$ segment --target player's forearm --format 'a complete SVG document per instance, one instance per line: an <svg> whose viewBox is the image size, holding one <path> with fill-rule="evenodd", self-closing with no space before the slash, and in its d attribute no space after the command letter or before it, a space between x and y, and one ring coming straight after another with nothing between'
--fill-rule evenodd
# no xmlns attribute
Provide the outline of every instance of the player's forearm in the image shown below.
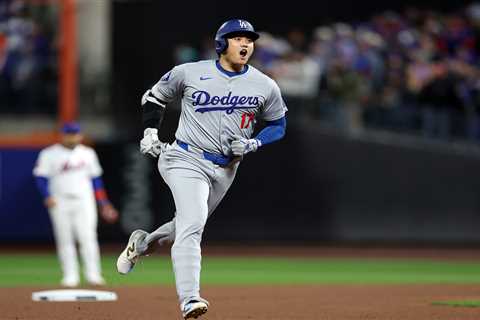
<svg viewBox="0 0 480 320"><path fill-rule="evenodd" d="M110 203L106 192L104 186L102 178L99 176L100 177L93 178L92 181L95 197L97 202L101 205L105 205Z"/></svg>
<svg viewBox="0 0 480 320"><path fill-rule="evenodd" d="M45 200L50 197L49 186L48 188L49 182L48 178L40 176L36 176L38 177L35 177L37 187L44 200Z"/></svg>
<svg viewBox="0 0 480 320"><path fill-rule="evenodd" d="M164 116L166 103L162 101L154 95L152 91L148 90L142 98L142 121L144 130L148 128L154 128L159 129Z"/></svg>
<svg viewBox="0 0 480 320"><path fill-rule="evenodd" d="M117 221L119 215L117 210L113 206L108 199L107 194L104 187L103 182L100 176L99 176L92 179L92 182L97 203L99 204L101 208L100 213L103 219L108 223L113 223Z"/></svg>
<svg viewBox="0 0 480 320"><path fill-rule="evenodd" d="M286 117L283 117L280 119L272 121L268 121L265 128L263 128L255 138L255 139L259 140L262 146L268 144L272 143L281 139L284 137L286 130Z"/></svg>

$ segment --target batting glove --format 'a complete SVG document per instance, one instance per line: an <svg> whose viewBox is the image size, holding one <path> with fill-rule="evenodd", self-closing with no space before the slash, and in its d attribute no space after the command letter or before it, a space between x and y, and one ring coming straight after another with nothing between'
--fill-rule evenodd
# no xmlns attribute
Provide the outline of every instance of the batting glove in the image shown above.
<svg viewBox="0 0 480 320"><path fill-rule="evenodd" d="M261 141L257 139L248 139L238 136L236 136L234 141L232 142L231 146L232 152L234 156L242 156L250 152L255 152L261 145Z"/></svg>
<svg viewBox="0 0 480 320"><path fill-rule="evenodd" d="M158 134L158 130L153 128L147 128L144 132L144 136L140 143L140 150L142 154L148 154L154 158L158 157L165 148L167 144L159 141Z"/></svg>

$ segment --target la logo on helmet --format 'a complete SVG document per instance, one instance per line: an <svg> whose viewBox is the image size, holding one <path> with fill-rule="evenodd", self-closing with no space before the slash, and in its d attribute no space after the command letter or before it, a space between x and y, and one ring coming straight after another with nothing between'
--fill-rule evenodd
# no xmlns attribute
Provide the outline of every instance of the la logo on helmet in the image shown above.
<svg viewBox="0 0 480 320"><path fill-rule="evenodd" d="M247 22L243 20L238 20L239 22L239 26L244 29L248 28L248 22Z"/></svg>

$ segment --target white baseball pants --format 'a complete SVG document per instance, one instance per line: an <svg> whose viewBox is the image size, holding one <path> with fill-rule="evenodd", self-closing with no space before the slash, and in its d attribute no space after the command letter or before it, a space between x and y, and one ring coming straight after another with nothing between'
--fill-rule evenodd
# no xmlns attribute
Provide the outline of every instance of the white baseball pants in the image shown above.
<svg viewBox="0 0 480 320"><path fill-rule="evenodd" d="M79 283L79 269L77 257L76 242L78 242L80 249L80 253L84 267L84 274L88 282L97 282L102 279L101 274L99 246L97 239L97 212L95 203L93 198L80 198L53 196L56 201L56 206L50 209L49 212L53 227L57 250L58 257L60 262L65 282L74 283Z"/></svg>

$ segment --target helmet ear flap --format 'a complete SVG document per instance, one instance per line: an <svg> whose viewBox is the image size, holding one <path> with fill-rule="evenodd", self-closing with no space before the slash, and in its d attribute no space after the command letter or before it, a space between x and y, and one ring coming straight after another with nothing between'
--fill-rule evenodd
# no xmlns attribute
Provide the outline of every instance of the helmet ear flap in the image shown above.
<svg viewBox="0 0 480 320"><path fill-rule="evenodd" d="M228 42L225 38L221 37L215 40L215 49L217 53L218 54L224 53L228 46Z"/></svg>

